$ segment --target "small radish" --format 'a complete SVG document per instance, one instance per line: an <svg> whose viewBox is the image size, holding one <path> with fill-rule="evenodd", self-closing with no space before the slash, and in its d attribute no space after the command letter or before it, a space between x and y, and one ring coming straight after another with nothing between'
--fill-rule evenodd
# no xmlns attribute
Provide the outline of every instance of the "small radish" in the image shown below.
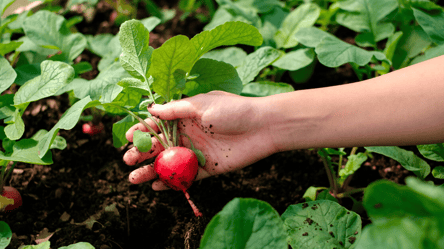
<svg viewBox="0 0 444 249"><path fill-rule="evenodd" d="M157 157L154 163L154 171L159 175L159 179L165 184L171 188L178 191L183 191L188 201L194 212L196 217L201 217L202 214L190 199L187 189L191 186L198 173L198 159L195 153L190 149L183 147L169 147L160 153Z"/></svg>
<svg viewBox="0 0 444 249"><path fill-rule="evenodd" d="M185 191L190 187L194 180L197 174L198 170L198 161L197 157L193 151L187 148L183 147L170 147L159 154L156 159L154 163L154 168L155 172L159 175L159 179L168 186L173 189L177 190Z"/></svg>
<svg viewBox="0 0 444 249"><path fill-rule="evenodd" d="M13 199L14 200L14 204L7 205L3 210L4 211L11 211L21 206L22 204L22 198L18 190L13 187L9 186L4 186L1 194L4 198L5 197L9 199Z"/></svg>
<svg viewBox="0 0 444 249"><path fill-rule="evenodd" d="M96 125L91 122L87 122L89 123L84 123L82 126L82 130L84 134L88 134L92 136L96 134L98 134L104 129L104 125L101 121L100 123Z"/></svg>

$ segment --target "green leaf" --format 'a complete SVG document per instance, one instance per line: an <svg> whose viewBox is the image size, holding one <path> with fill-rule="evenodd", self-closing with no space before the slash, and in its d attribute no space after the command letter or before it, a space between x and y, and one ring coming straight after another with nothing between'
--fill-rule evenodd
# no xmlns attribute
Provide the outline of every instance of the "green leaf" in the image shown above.
<svg viewBox="0 0 444 249"><path fill-rule="evenodd" d="M228 47L228 48L213 50L208 52L201 56L201 58L204 58L211 59L224 62L230 64L235 68L241 65L244 60L247 56L246 52L240 48L236 47Z"/></svg>
<svg viewBox="0 0 444 249"><path fill-rule="evenodd" d="M149 95L150 89L148 88L148 84L145 82L140 81L139 79L131 78L123 78L116 84L124 88L131 88L131 89L139 91L139 93L143 94L144 95Z"/></svg>
<svg viewBox="0 0 444 249"><path fill-rule="evenodd" d="M67 143L66 140L62 137L58 135L57 135L54 141L51 145L50 149L57 149L62 150L66 148L67 147ZM48 133L48 131L43 129L37 131L31 138L37 141L38 141Z"/></svg>
<svg viewBox="0 0 444 249"><path fill-rule="evenodd" d="M77 123L84 109L100 104L97 102L92 102L91 98L88 96L78 101L73 105L65 112L57 123L46 135L42 137L38 144L38 148L40 157L43 157L47 153L57 134L60 129L69 130L73 128Z"/></svg>
<svg viewBox="0 0 444 249"><path fill-rule="evenodd" d="M325 37L317 47L316 45L315 52L317 53L319 61L324 65L328 67L338 67L346 63L355 63L358 65L363 66L367 64L374 58L380 61L385 61L388 63L390 63L386 58L384 54L380 52L376 51L368 51L352 45L338 39L334 38Z"/></svg>
<svg viewBox="0 0 444 249"><path fill-rule="evenodd" d="M78 75L94 70L93 69L92 65L88 62L84 61L77 63L73 65L73 67L77 76Z"/></svg>
<svg viewBox="0 0 444 249"><path fill-rule="evenodd" d="M285 238L285 233L283 229L283 223L278 214L268 203L259 200L246 198L235 198L226 205L219 213L214 216L206 228L199 247L203 249L210 248L214 249L225 248L252 248L271 248L276 249L283 248L288 248Z"/></svg>
<svg viewBox="0 0 444 249"><path fill-rule="evenodd" d="M50 249L50 242L48 241L46 241L37 245L27 245L20 249Z"/></svg>
<svg viewBox="0 0 444 249"><path fill-rule="evenodd" d="M145 80L148 70L150 66L150 60L154 49L149 46L149 32L141 22L136 20L130 20L122 24L120 28L119 37L120 44L122 48L122 53L120 57L120 61L123 67L130 75L143 81Z"/></svg>
<svg viewBox="0 0 444 249"><path fill-rule="evenodd" d="M433 47L426 50L423 55L418 56L413 59L410 63L410 65L411 65L424 61L434 58L439 56L444 55L444 45L440 45L440 46Z"/></svg>
<svg viewBox="0 0 444 249"><path fill-rule="evenodd" d="M440 179L444 179L444 167L442 166L438 166L436 167L432 170L432 174L435 178Z"/></svg>
<svg viewBox="0 0 444 249"><path fill-rule="evenodd" d="M245 85L253 81L262 69L270 65L282 55L280 51L274 48L270 47L262 47L250 54L249 54L242 64L242 65L237 68L238 74L241 79L243 84Z"/></svg>
<svg viewBox="0 0 444 249"><path fill-rule="evenodd" d="M66 25L66 21L64 17L45 10L41 10L28 17L24 20L23 27L26 36L36 44L48 48L61 50L62 52L61 56L62 60L71 61L73 60L86 48L87 44L86 38L80 33L71 33L69 29Z"/></svg>
<svg viewBox="0 0 444 249"><path fill-rule="evenodd" d="M12 232L9 226L6 222L2 221L0 221L0 249L3 249L7 247L10 243L12 236Z"/></svg>
<svg viewBox="0 0 444 249"><path fill-rule="evenodd" d="M444 162L444 145L443 143L439 143L437 144L417 145L417 147L419 151L425 158L436 161L443 162Z"/></svg>
<svg viewBox="0 0 444 249"><path fill-rule="evenodd" d="M87 242L77 242L79 243L72 244L68 246L59 247L58 249L94 249L96 248L89 243Z"/></svg>
<svg viewBox="0 0 444 249"><path fill-rule="evenodd" d="M162 20L157 17L153 16L146 18L140 20L145 27L150 32L159 24L160 24Z"/></svg>
<svg viewBox="0 0 444 249"><path fill-rule="evenodd" d="M15 68L15 72L17 73L17 78L15 79L15 83L21 86L22 85L26 83L28 81L36 77L41 75L41 63L36 63L32 64L26 64L19 66Z"/></svg>
<svg viewBox="0 0 444 249"><path fill-rule="evenodd" d="M421 217L442 216L444 213L444 193L442 187L437 187L419 180L411 176L408 181L406 181L407 186L402 186L387 180L379 180L371 184L366 188L363 201L364 206L369 216L376 221L380 219L385 220L386 218L407 217Z"/></svg>
<svg viewBox="0 0 444 249"><path fill-rule="evenodd" d="M406 169L415 173L419 177L423 179L430 174L430 167L427 162L415 155L413 152L402 149L398 147L392 146L379 146L375 147L364 147L371 152L378 153L391 158L397 161Z"/></svg>
<svg viewBox="0 0 444 249"><path fill-rule="evenodd" d="M282 219L288 235L287 242L294 248L306 249L323 248L352 248L355 241L359 239L362 225L360 216L354 212L348 210L336 202L325 200L320 200L294 205L290 205L282 215Z"/></svg>
<svg viewBox="0 0 444 249"><path fill-rule="evenodd" d="M347 1L339 2L339 7L341 8L336 15L336 21L340 24L353 30L356 32L363 32L356 37L357 43L362 46L375 46L377 42L389 37L394 32L395 28L393 24L380 21L397 8L398 4L397 0L349 0Z"/></svg>
<svg viewBox="0 0 444 249"><path fill-rule="evenodd" d="M236 69L231 65L224 62L217 61L215 60L202 58L196 62L189 75L196 75L198 76L189 82L195 83L194 88L186 88L183 93L188 96L192 96L196 95L200 93L206 93L215 90L220 90L236 94L240 94L242 90L242 82L238 75ZM187 83L187 87L193 85L188 83Z"/></svg>
<svg viewBox="0 0 444 249"><path fill-rule="evenodd" d="M19 88L15 95L14 100L14 105L18 105L31 102L51 96L55 95L64 87L74 79L75 73L73 67L65 63L57 61L51 61L47 60L49 61L44 61L41 65L41 75L29 81Z"/></svg>
<svg viewBox="0 0 444 249"><path fill-rule="evenodd" d="M198 60L202 55L211 50L217 47L222 46L229 46L239 44L254 46L260 46L263 41L262 37L259 32L254 26L241 22L227 22L222 25L218 26L211 30L204 31L198 34L191 39L191 42L196 52L196 55L192 63Z"/></svg>
<svg viewBox="0 0 444 249"><path fill-rule="evenodd" d="M260 26L260 17L259 17L256 9L249 7L242 6L242 1L236 1L234 2L230 0L215 0L219 4L219 8L213 17L212 21L205 27L205 31L218 25L221 25L227 22L232 21L238 21L253 25L253 26L258 27Z"/></svg>
<svg viewBox="0 0 444 249"><path fill-rule="evenodd" d="M285 70L294 71L305 67L312 63L315 57L315 53L313 49L311 48L302 48L287 53L281 57L271 65L278 67Z"/></svg>
<svg viewBox="0 0 444 249"><path fill-rule="evenodd" d="M348 160L344 168L341 168L338 173L341 178L342 182L347 178L347 176L351 175L358 170L361 166L367 159L367 155L365 153L361 153L361 151L359 154L353 155L348 156Z"/></svg>
<svg viewBox="0 0 444 249"><path fill-rule="evenodd" d="M6 90L13 84L15 79L16 79L17 75L13 68L12 67L9 63L9 61L2 56L1 58L0 56L0 93L1 93Z"/></svg>
<svg viewBox="0 0 444 249"><path fill-rule="evenodd" d="M314 48L320 44L322 39L327 37L332 39L336 37L333 34L329 33L318 28L313 27L309 27L307 28L303 28L298 31L295 35L296 39L302 44L308 47L310 47Z"/></svg>
<svg viewBox="0 0 444 249"><path fill-rule="evenodd" d="M301 5L291 12L284 20L280 28L276 34L274 38L276 42L278 48L288 48L295 47L298 43L298 41L295 37L295 35L301 28L310 27L315 23L319 16L321 10L317 4L313 3L307 3Z"/></svg>
<svg viewBox="0 0 444 249"><path fill-rule="evenodd" d="M13 105L13 98L14 94L4 94L0 96L0 119L11 118L14 116L15 110L16 109Z"/></svg>
<svg viewBox="0 0 444 249"><path fill-rule="evenodd" d="M133 117L129 115L127 116L121 120L113 124L112 132L113 138L113 143L114 147L119 148L124 145L128 143L128 141L126 138L125 134L128 130L129 128L138 123L138 121Z"/></svg>
<svg viewBox="0 0 444 249"><path fill-rule="evenodd" d="M0 151L0 159L10 161L29 163L30 164L49 165L53 163L52 159L52 155L51 151L48 151L44 154L40 154L38 148L38 141L34 139L22 139L13 144L13 150L11 154L6 154Z"/></svg>
<svg viewBox="0 0 444 249"><path fill-rule="evenodd" d="M306 202L311 201L315 201L317 198L317 194L319 190L324 190L328 188L324 187L318 187L310 186L305 192L302 198L304 198Z"/></svg>
<svg viewBox="0 0 444 249"><path fill-rule="evenodd" d="M418 55L432 44L432 43L429 37L425 32L420 26L410 26L410 25L401 30L403 34L399 41L392 60L393 68L398 69L409 65L410 60Z"/></svg>
<svg viewBox="0 0 444 249"><path fill-rule="evenodd" d="M388 60L392 61L398 44L403 35L402 31L398 31L388 38L385 49L383 51L385 55ZM384 61L381 65L384 67L384 70L379 70L378 73L382 75L383 74L385 74L389 72L391 68L390 69L390 64Z"/></svg>
<svg viewBox="0 0 444 249"><path fill-rule="evenodd" d="M284 5L283 3L278 0L244 0L238 2L239 6L246 8L251 8L255 9L258 13L266 13L272 10L275 6L279 6L283 7Z"/></svg>
<svg viewBox="0 0 444 249"><path fill-rule="evenodd" d="M415 8L412 8L416 19L423 29L428 35L432 41L439 45L443 45L444 43L444 11L441 11L437 14L429 14Z"/></svg>
<svg viewBox="0 0 444 249"><path fill-rule="evenodd" d="M243 87L241 95L245 96L258 97L263 97L287 92L291 92L295 90L292 85L286 83L274 82L265 81L261 81L259 82L252 82L247 84Z"/></svg>
<svg viewBox="0 0 444 249"><path fill-rule="evenodd" d="M322 64L328 67L338 67L343 64L351 62L363 66L369 63L374 58L380 61L385 61L390 63L382 52L374 51L368 51L345 42L337 38L329 33L313 27L311 28L306 28L302 29L296 34L296 38L304 45L310 47L314 47L319 60Z"/></svg>
<svg viewBox="0 0 444 249"><path fill-rule="evenodd" d="M6 54L16 50L24 42L18 41L11 41L7 43L0 43L0 55L3 56Z"/></svg>
<svg viewBox="0 0 444 249"><path fill-rule="evenodd" d="M114 98L118 95L123 88L117 84L120 80L124 78L130 76L122 67L117 61L111 65L105 70L99 73L99 75L94 79L89 81L84 79L78 78L74 79L69 85L62 89L65 92L71 90L73 90L76 97L80 99L90 96L92 100L97 100L101 99L102 103L108 102L112 102Z"/></svg>
<svg viewBox="0 0 444 249"><path fill-rule="evenodd" d="M137 90L135 90L130 88L124 90L117 95L117 97L113 98L112 102L111 102L106 101L106 103L111 103L129 109L135 108L140 102L141 97L142 99L142 94ZM113 114L126 114L128 113L124 111L119 108L107 105L104 105L106 111ZM101 98L101 102L101 103L105 103L102 100Z"/></svg>
<svg viewBox="0 0 444 249"><path fill-rule="evenodd" d="M118 37L108 33L106 34L99 34L94 36L90 35L86 36L87 41L88 45L87 47L88 49L89 50L95 54L101 56L99 57L104 57L107 53L112 52L108 49L110 49L109 45L111 41L113 38L118 42L119 42ZM120 49L120 44L119 47Z"/></svg>
<svg viewBox="0 0 444 249"><path fill-rule="evenodd" d="M443 244L444 230L441 222L431 217L425 217L420 219L410 218L396 218L381 224L371 224L365 227L360 240L355 248L358 249L385 249L389 248L410 249L418 249L441 248Z"/></svg>
<svg viewBox="0 0 444 249"><path fill-rule="evenodd" d="M205 26L204 26L203 30L209 30L213 29L218 26L230 21L235 21L233 20L237 19L237 21L244 21L247 23L249 22L246 20L241 20L241 18L237 18L232 15L227 9L225 6L220 5L220 2L219 4L220 7L219 7L214 14L213 17L209 23Z"/></svg>
<svg viewBox="0 0 444 249"><path fill-rule="evenodd" d="M10 140L16 140L20 139L23 135L24 134L25 126L23 121L21 117L22 113L21 113L19 108L17 108L14 113L13 116L6 120L5 119L5 123L9 124L5 127L5 132L7 136Z"/></svg>
<svg viewBox="0 0 444 249"><path fill-rule="evenodd" d="M387 248L440 248L444 242L443 238L444 236L443 216L444 212L444 193L443 188L422 181L413 177L406 178L406 186L401 186L387 180L381 180L371 183L365 190L363 204L373 224L369 225L365 227L361 238L356 248L374 248L378 249Z"/></svg>
<svg viewBox="0 0 444 249"><path fill-rule="evenodd" d="M159 48L155 49L152 55L152 61L156 61L150 68L149 72L154 79L153 85L153 90L164 98L168 102L172 100L174 94L180 92L178 91L185 86L176 81L175 74L180 73L180 74L189 72L193 65L193 60L196 56L196 52L193 45L187 37L182 35L178 35L168 40Z"/></svg>
<svg viewBox="0 0 444 249"><path fill-rule="evenodd" d="M152 145L151 135L147 132L144 132L140 130L135 130L137 131L134 131L133 143L137 148L140 152L147 152L151 149Z"/></svg>

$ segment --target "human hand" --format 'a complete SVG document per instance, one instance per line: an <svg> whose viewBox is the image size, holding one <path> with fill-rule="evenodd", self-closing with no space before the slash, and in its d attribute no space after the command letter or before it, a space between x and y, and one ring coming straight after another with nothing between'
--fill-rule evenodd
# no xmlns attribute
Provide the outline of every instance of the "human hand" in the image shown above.
<svg viewBox="0 0 444 249"><path fill-rule="evenodd" d="M257 98L250 98L219 91L214 91L209 93L171 102L164 105L153 105L147 110L155 117L164 120L170 120L179 119L178 126L178 132L187 134L191 139L195 148L202 151L206 159L205 165L200 168L196 180L240 169L249 165L276 152L276 149L271 142L269 127L266 123ZM138 151L135 146L126 152L123 158L125 163L129 165L134 165L156 156L164 149L157 139L153 138L153 145L151 151L143 153ZM133 183L141 183L155 179L157 176L152 165L143 166L143 173L144 177ZM146 127L139 123L130 128L126 134L128 141L133 142L133 134L135 130L147 131ZM152 185L153 190L164 190L169 188L159 180L155 180ZM190 147L187 137L181 136L180 141L183 146ZM146 122L158 133L158 127L148 118Z"/></svg>

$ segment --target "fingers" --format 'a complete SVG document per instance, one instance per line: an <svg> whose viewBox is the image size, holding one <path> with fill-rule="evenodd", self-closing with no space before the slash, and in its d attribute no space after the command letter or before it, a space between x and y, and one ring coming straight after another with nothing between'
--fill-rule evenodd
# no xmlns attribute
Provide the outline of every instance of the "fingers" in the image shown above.
<svg viewBox="0 0 444 249"><path fill-rule="evenodd" d="M164 184L164 183L159 180L157 180L152 183L152 189L156 191L161 191L170 189L169 187Z"/></svg>
<svg viewBox="0 0 444 249"><path fill-rule="evenodd" d="M184 98L184 100L173 101L163 105L155 104L148 108L148 110L152 115L164 120L170 120L188 118L193 118L197 116L197 111L194 105L188 100Z"/></svg>
<svg viewBox="0 0 444 249"><path fill-rule="evenodd" d="M126 164L130 166L140 163L148 159L152 158L156 156L162 151L165 149L163 147L157 139L153 137L152 140L152 147L150 151L146 152L141 152L135 147L134 147L130 149L124 154L123 159ZM164 138L162 134L159 134L160 138L162 139Z"/></svg>
<svg viewBox="0 0 444 249"><path fill-rule="evenodd" d="M141 123L137 123L129 129L126 133L126 137L129 142L133 142L133 135L135 130L140 130L144 132L148 132L149 131L147 127L143 124ZM144 121L156 132L158 132L159 131L158 126L150 119L148 118Z"/></svg>
<svg viewBox="0 0 444 249"><path fill-rule="evenodd" d="M131 172L129 176L129 181L134 184L138 184L146 182L151 180L157 177L157 175L154 170L153 164L149 164L139 168Z"/></svg>

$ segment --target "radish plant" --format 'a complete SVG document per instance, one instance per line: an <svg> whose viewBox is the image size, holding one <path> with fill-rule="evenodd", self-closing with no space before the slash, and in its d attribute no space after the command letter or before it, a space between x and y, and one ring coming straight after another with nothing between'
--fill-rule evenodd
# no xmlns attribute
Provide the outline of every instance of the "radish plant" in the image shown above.
<svg viewBox="0 0 444 249"><path fill-rule="evenodd" d="M207 52L219 46L226 46L240 44L259 46L262 42L262 38L257 30L250 25L240 22L229 22L219 26L212 30L202 32L191 39L181 35L173 37L156 50L149 46L149 32L141 22L136 20L131 20L122 24L119 34L119 39L122 49L120 60L122 66L131 77L121 79L118 84L125 91L135 91L147 96L146 100L141 102L139 109L145 109L148 104L158 104L181 99L183 95L190 96L215 90L221 90L238 94L242 91L242 83L237 72L232 65L222 62L200 57ZM190 199L187 190L197 175L199 161L203 167L206 162L201 152L193 147L189 149L181 147L179 136L183 135L190 139L187 135L178 133L177 120L171 121L157 120L149 116L164 136L162 139L142 118L124 108L132 117L143 123L149 131L147 135L142 132L134 132L134 144L141 151L149 151L151 147L151 136L156 137L164 149L157 157L154 163L154 169L159 176L160 180L173 189L183 191L194 211L196 216L202 216ZM143 168L130 175L130 181L139 183L144 171ZM109 107L123 108L114 103L109 103Z"/></svg>

